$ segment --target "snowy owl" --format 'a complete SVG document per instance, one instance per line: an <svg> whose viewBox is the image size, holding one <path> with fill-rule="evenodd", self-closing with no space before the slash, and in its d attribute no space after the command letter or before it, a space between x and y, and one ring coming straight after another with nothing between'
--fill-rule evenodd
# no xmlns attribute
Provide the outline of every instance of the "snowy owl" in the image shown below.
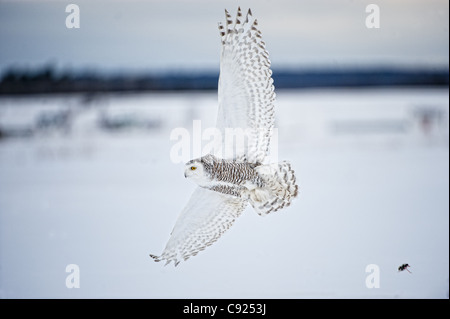
<svg viewBox="0 0 450 319"><path fill-rule="evenodd" d="M226 24L218 23L222 44L218 93L219 107L216 127L220 132L225 133L230 128L242 128L246 133L246 143L239 146L229 143L222 148L233 148L232 156L219 158L215 152L187 162L184 175L198 185L187 204L178 217L166 247L160 256L150 255L157 262L165 260L166 265L173 261L175 266L211 245L227 230L246 207L249 202L259 215L263 216L289 205L298 192L294 172L288 162L269 164L265 163L269 150L269 145L274 125L274 102L275 96L269 57L259 30L257 20L253 18L250 8L244 19L239 7L235 21L225 9Z"/></svg>

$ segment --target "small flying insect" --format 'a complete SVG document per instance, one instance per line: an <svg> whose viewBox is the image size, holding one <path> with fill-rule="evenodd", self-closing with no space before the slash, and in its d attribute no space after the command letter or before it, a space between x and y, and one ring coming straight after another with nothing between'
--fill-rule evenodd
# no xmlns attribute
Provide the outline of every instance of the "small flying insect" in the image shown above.
<svg viewBox="0 0 450 319"><path fill-rule="evenodd" d="M405 263L398 267L398 271L400 271L398 272L406 270L410 273L412 273L407 269L411 266L409 264Z"/></svg>

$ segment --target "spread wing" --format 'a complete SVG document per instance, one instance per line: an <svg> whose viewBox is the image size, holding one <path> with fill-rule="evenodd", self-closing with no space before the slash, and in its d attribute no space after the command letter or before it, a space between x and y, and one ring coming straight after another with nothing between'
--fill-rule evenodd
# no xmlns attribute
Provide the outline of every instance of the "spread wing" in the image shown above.
<svg viewBox="0 0 450 319"><path fill-rule="evenodd" d="M218 94L219 107L217 121L217 128L220 129L224 140L222 158L246 158L251 162L262 162L267 155L274 122L274 105L275 95L269 57L256 20L252 16L250 9L244 19L239 7L234 24L229 13L226 9L226 25L219 23L222 45ZM241 129L246 132L246 145L238 144L231 139L226 139L226 128Z"/></svg>
<svg viewBox="0 0 450 319"><path fill-rule="evenodd" d="M168 242L164 250L160 256L150 255L155 261L166 260L166 265L173 261L177 266L180 261L185 260L203 250L212 244L232 225L234 221L246 207L246 201L236 197L209 190L204 188L198 187L192 195L186 206L180 214L176 222Z"/></svg>

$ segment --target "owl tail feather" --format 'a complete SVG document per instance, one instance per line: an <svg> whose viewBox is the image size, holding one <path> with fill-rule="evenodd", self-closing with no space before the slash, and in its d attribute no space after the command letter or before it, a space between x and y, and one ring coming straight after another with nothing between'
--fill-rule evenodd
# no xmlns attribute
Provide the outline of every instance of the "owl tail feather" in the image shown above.
<svg viewBox="0 0 450 319"><path fill-rule="evenodd" d="M260 188L256 188L250 191L249 198L250 203L259 215L263 216L281 209L290 205L292 201L298 194L298 185L296 185L296 180L294 172L289 162L284 161L284 162L274 164L262 165L255 168L259 176L265 181L265 186Z"/></svg>

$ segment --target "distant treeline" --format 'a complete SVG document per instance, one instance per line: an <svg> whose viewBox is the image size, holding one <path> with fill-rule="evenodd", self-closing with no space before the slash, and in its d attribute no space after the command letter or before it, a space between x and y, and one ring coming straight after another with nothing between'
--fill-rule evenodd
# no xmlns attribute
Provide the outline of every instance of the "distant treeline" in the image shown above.
<svg viewBox="0 0 450 319"><path fill-rule="evenodd" d="M218 72L194 72L146 74L139 75L123 73L119 75L108 75L90 72L82 73L56 73L53 68L48 66L34 71L15 69L11 69L3 74L0 81L0 95L55 93L96 92L118 92L198 90L217 90ZM307 70L299 70L275 69L273 73L274 83L277 89L286 88L343 87L392 86L449 86L449 69L437 70L425 69L421 70L381 68L373 69Z"/></svg>

